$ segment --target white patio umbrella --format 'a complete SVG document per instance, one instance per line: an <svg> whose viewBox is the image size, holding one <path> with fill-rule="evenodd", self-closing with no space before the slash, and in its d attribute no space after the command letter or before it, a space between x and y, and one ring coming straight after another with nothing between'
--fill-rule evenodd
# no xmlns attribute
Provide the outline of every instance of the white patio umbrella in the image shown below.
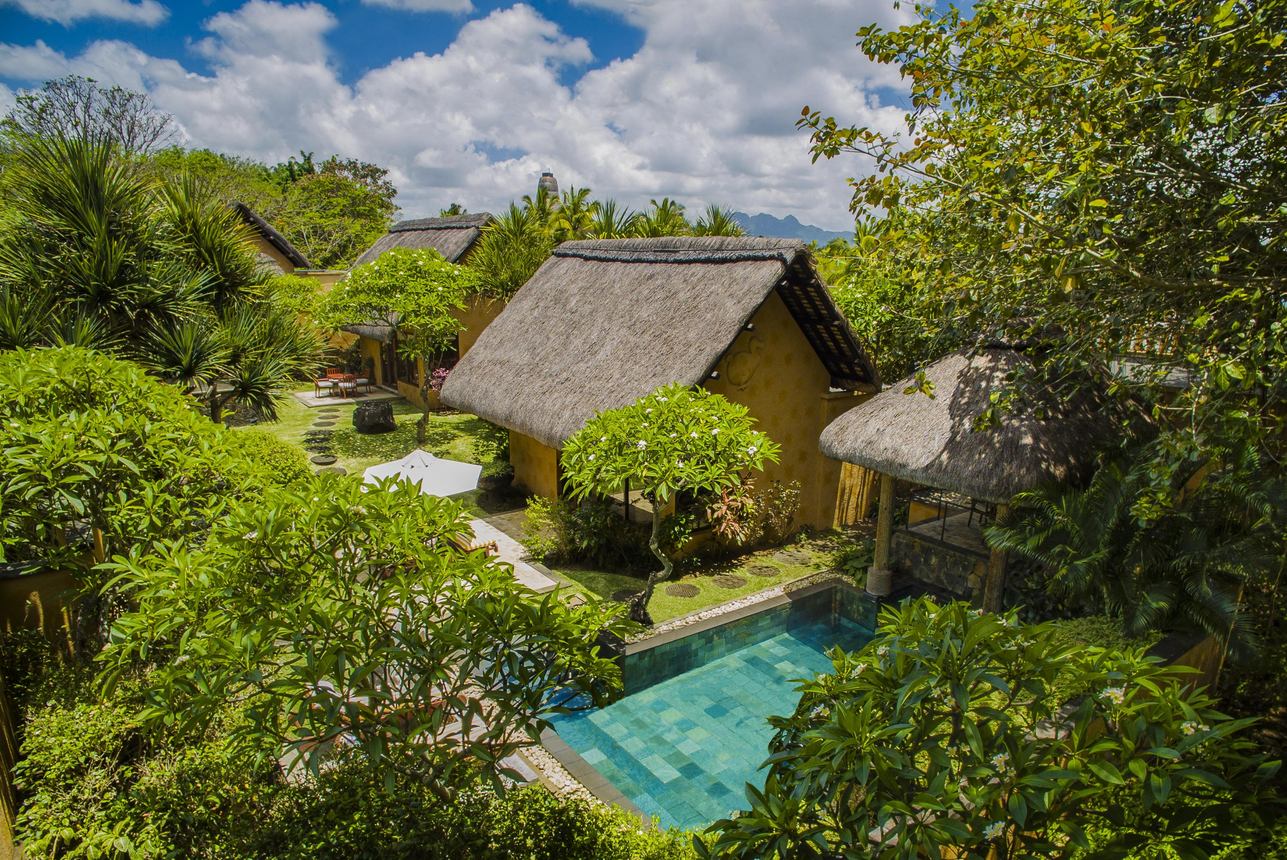
<svg viewBox="0 0 1287 860"><path fill-rule="evenodd" d="M406 480L419 485L422 494L438 496L449 496L477 488L482 466L437 457L418 448L402 458L367 468L364 472L364 484L374 484L385 478Z"/></svg>

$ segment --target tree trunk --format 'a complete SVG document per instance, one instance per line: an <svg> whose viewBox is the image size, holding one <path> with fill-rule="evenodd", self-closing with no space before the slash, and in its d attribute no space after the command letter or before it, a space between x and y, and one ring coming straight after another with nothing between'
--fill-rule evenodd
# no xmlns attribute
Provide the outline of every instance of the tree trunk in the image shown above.
<svg viewBox="0 0 1287 860"><path fill-rule="evenodd" d="M429 363L426 357L423 365L424 369L421 376L420 393L422 408L422 414L417 424L417 444L422 447L427 439L427 431L430 414L430 409L428 396L430 391L430 380Z"/></svg>
<svg viewBox="0 0 1287 860"><path fill-rule="evenodd" d="M651 626L653 622L647 608L657 582L668 579L673 570L673 562L661 551L659 539L663 515L659 503L654 499L650 499L653 509L653 518L649 544L649 548L662 565L662 570L649 573L644 590L630 599L630 617L640 623Z"/></svg>
<svg viewBox="0 0 1287 860"><path fill-rule="evenodd" d="M211 420L215 423L221 423L222 415L222 403L217 392L217 383L213 383L210 394L209 407L209 413Z"/></svg>

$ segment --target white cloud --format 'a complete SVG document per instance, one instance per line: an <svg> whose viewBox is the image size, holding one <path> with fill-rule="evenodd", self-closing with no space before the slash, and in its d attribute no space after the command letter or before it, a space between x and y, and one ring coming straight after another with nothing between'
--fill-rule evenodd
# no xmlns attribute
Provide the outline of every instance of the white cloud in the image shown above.
<svg viewBox="0 0 1287 860"><path fill-rule="evenodd" d="M83 19L102 18L151 26L158 24L168 16L168 9L157 0L76 0L0 0L0 6L14 6L30 16L44 20L69 25Z"/></svg>
<svg viewBox="0 0 1287 860"><path fill-rule="evenodd" d="M378 6L402 11L421 12L438 12L467 13L473 11L473 5L471 0L362 0L363 5Z"/></svg>
<svg viewBox="0 0 1287 860"><path fill-rule="evenodd" d="M79 56L67 58L41 43L28 47L0 45L0 77L36 81L74 71L149 91L194 144L275 162L301 149L356 157L389 166L407 216L426 215L455 200L473 210L494 209L532 190L541 170L553 169L564 187L575 184L636 207L665 194L697 209L713 201L751 212L794 213L804 221L839 230L849 222L846 177L868 168L857 160L811 165L806 135L793 129L803 103L845 119L896 131L904 111L881 100L878 92L901 86L895 75L866 61L854 46L853 31L873 19L890 25L901 19L884 0L866 0L865 11L835 0L580 1L617 11L645 32L644 43L634 55L582 73L594 59L588 42L568 35L530 6L521 4L466 22L445 51L398 58L345 84L326 45L336 17L317 3L291 4L254 0L231 12L218 13L205 24L208 35L192 46L211 62L211 74L197 74L122 42L94 42Z"/></svg>

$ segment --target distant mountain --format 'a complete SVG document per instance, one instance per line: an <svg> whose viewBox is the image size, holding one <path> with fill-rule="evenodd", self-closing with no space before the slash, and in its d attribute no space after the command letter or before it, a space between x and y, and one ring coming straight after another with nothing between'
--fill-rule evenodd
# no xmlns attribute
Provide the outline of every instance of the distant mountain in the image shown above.
<svg viewBox="0 0 1287 860"><path fill-rule="evenodd" d="M784 218L778 218L766 213L751 216L742 212L734 212L732 216L743 228L748 235L778 238L793 238L808 241L815 241L823 245L837 238L853 240L853 231L843 232L828 231L812 225L802 224L794 215L788 215Z"/></svg>

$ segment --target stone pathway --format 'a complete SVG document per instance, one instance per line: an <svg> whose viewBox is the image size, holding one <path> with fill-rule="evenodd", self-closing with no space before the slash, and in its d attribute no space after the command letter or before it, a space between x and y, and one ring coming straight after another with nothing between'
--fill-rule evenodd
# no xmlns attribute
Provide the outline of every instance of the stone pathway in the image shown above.
<svg viewBox="0 0 1287 860"><path fill-rule="evenodd" d="M524 560L525 551L521 544L504 532L483 520L475 519L470 523L475 535L476 543L481 544L495 541L498 551L498 558L513 567L515 578L522 584L539 593L543 593L553 590L558 584L555 580L539 571Z"/></svg>

